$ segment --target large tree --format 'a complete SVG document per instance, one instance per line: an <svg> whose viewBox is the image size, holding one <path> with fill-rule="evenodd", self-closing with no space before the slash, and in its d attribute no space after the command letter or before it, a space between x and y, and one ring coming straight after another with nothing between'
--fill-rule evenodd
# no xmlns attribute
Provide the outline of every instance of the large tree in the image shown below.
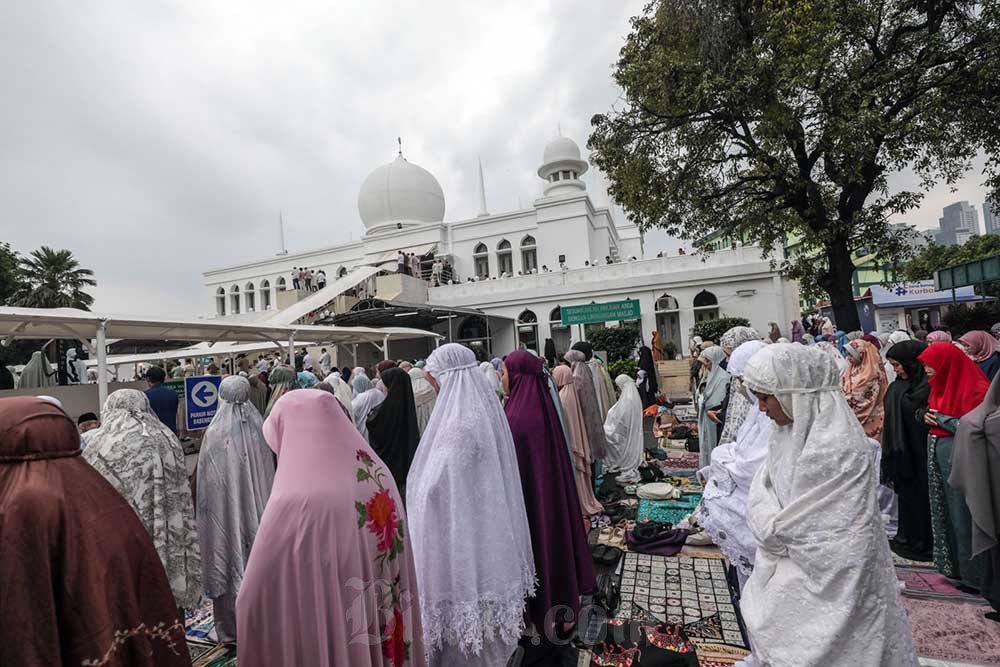
<svg viewBox="0 0 1000 667"><path fill-rule="evenodd" d="M93 303L93 297L83 290L96 285L92 271L81 267L70 250L54 250L46 246L43 246L26 257L21 258L22 287L15 296L15 305L24 307L51 308L67 307L88 310Z"/></svg>
<svg viewBox="0 0 1000 667"><path fill-rule="evenodd" d="M904 233L888 227L887 218L917 207L924 193L935 181L953 182L968 171L972 158L981 150L988 156L984 180L995 187L998 181L1000 82L1000 0L965 1L889 0L654 0L633 21L614 74L625 95L620 108L594 118L590 142L596 163L609 175L612 195L643 229L658 227L694 240L717 229L755 243L773 253L789 242L801 242L797 255L780 261L788 276L819 285L829 294L840 329L860 328L852 293L853 251L864 246L881 257L904 258L910 254ZM901 190L889 188L888 175L909 168L917 183Z"/></svg>

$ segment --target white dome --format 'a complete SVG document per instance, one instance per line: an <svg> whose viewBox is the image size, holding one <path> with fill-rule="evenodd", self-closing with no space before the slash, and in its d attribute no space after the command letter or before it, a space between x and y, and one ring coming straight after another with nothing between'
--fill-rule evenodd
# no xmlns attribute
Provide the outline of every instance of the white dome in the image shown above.
<svg viewBox="0 0 1000 667"><path fill-rule="evenodd" d="M358 209L363 222L368 230L397 223L431 223L443 221L445 210L445 199L440 184L431 173L399 156L392 162L378 167L367 176L362 185L358 197Z"/></svg>
<svg viewBox="0 0 1000 667"><path fill-rule="evenodd" d="M544 149L543 160L544 164L565 160L581 160L581 153L577 144L570 138L560 136L548 143Z"/></svg>

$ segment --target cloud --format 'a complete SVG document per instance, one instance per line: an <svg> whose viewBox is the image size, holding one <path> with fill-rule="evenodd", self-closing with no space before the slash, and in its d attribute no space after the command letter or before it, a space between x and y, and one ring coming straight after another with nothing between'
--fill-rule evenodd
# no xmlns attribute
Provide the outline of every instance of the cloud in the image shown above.
<svg viewBox="0 0 1000 667"><path fill-rule="evenodd" d="M434 173L445 191L448 221L477 213L475 161L483 159L489 208L493 213L528 204L542 192L536 171L544 145L558 130L585 145L591 114L608 110L620 97L610 74L630 24L645 2L581 3L564 0L529 3L384 2L338 3L298 0L283 3L206 1L191 3L78 0L12 4L6 13L0 49L0 81L5 92L0 111L0 200L4 205L0 237L24 253L43 244L71 249L97 276L97 310L188 317L211 313L213 306L200 278L204 270L272 256L278 247L277 215L285 217L287 246L294 251L358 239L363 232L355 201L361 182L374 167L393 159L401 136L406 157ZM647 250L670 246L663 234L647 235Z"/></svg>

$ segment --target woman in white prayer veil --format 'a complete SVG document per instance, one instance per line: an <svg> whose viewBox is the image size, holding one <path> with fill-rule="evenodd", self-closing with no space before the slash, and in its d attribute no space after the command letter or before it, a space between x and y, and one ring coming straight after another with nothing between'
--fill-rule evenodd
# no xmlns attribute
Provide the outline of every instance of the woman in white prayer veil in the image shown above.
<svg viewBox="0 0 1000 667"><path fill-rule="evenodd" d="M272 486L275 473L274 458L263 434L263 418L250 400L251 388L247 378L231 376L222 380L219 391L218 409L203 437L197 468L197 523L202 565L202 585L205 596L213 601L215 624L219 640L223 642L236 641L235 603L247 562Z"/></svg>
<svg viewBox="0 0 1000 667"><path fill-rule="evenodd" d="M437 400L437 393L432 385L425 377L424 369L414 367L408 371L411 379L418 426L418 430L422 435L430 419Z"/></svg>
<svg viewBox="0 0 1000 667"><path fill-rule="evenodd" d="M444 344L429 356L425 371L440 384L439 400L414 457L407 481L407 511L410 521L409 531L417 574L425 646L430 667L503 667L515 650L524 627L525 600L535 589L535 569L530 535L513 438L503 409L479 368L473 352L460 344ZM469 525L469 507L476 508L475 526Z"/></svg>
<svg viewBox="0 0 1000 667"><path fill-rule="evenodd" d="M19 381L18 388L35 388L53 386L57 383L55 378L56 372L51 366L46 356L40 351L34 351L28 363L22 370Z"/></svg>
<svg viewBox="0 0 1000 667"><path fill-rule="evenodd" d="M386 395L382 389L376 387L363 392L353 398L352 405L353 419L356 426L361 435L368 441L369 437L367 429L367 418L370 412L384 402Z"/></svg>
<svg viewBox="0 0 1000 667"><path fill-rule="evenodd" d="M503 390L499 375L495 368L491 362L482 362L479 366L480 369L490 386L501 400L503 399Z"/></svg>
<svg viewBox="0 0 1000 667"><path fill-rule="evenodd" d="M739 396L749 407L735 434L734 440L718 446L713 450L710 465L700 470L699 475L705 482L704 495L697 511L699 520L712 540L729 559L736 569L741 589L752 571L757 543L747 524L747 500L751 482L766 457L773 423L758 407L756 398L743 384L741 377L748 361L767 345L760 339L741 344L732 354L727 367L733 377L731 389L730 407Z"/></svg>
<svg viewBox="0 0 1000 667"><path fill-rule="evenodd" d="M840 374L832 357L821 351L793 344L774 344L755 354L743 371L743 382L757 396L761 409L775 422L766 459L750 486L747 521L758 543L753 570L741 596L741 607L754 650L755 662L772 667L854 667L858 665L914 667L918 664L876 498L876 472L869 441L839 388Z"/></svg>
<svg viewBox="0 0 1000 667"><path fill-rule="evenodd" d="M327 376L325 381L332 386L334 395L344 408L353 421L354 418L353 404L354 398L354 393L351 387L347 382L343 380L339 373L332 373Z"/></svg>
<svg viewBox="0 0 1000 667"><path fill-rule="evenodd" d="M605 461L606 471L619 473L616 478L617 482L630 484L639 481L638 469L643 459L643 433L642 402L635 381L627 375L622 374L615 378L615 383L619 388L621 393L617 401L610 409L604 424L604 429L607 439L607 451Z"/></svg>

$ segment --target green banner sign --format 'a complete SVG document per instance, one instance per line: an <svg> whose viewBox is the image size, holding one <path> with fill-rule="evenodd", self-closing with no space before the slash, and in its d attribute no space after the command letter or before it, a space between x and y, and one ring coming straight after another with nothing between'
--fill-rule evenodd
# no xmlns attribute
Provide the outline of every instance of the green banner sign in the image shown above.
<svg viewBox="0 0 1000 667"><path fill-rule="evenodd" d="M175 391L180 402L185 401L185 387L184 378L179 379L173 379L165 381L163 385Z"/></svg>
<svg viewBox="0 0 1000 667"><path fill-rule="evenodd" d="M627 300L603 303L595 303L577 306L566 306L561 308L562 324L566 325L594 323L623 320L634 320L640 318L640 308L638 300Z"/></svg>

